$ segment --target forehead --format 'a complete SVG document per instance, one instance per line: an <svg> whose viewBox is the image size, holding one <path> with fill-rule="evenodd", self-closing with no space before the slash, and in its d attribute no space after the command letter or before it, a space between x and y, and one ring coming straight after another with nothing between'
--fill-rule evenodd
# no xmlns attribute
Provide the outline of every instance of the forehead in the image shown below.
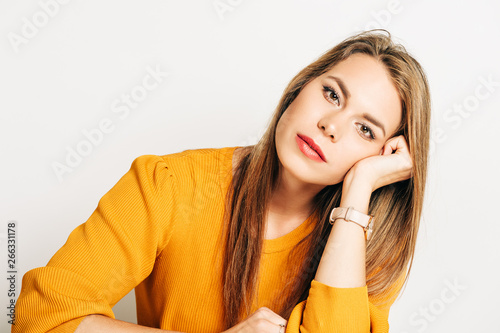
<svg viewBox="0 0 500 333"><path fill-rule="evenodd" d="M397 129L401 120L402 113L401 100L398 91L391 78L385 65L373 57L365 54L358 53L350 56L346 59L338 63L320 77L323 80L327 80L331 82L336 82L332 77L342 81L345 89L349 92L349 96L343 95L345 106L356 112L363 113L368 113L380 120L386 126L388 136ZM336 86L340 88L337 80Z"/></svg>

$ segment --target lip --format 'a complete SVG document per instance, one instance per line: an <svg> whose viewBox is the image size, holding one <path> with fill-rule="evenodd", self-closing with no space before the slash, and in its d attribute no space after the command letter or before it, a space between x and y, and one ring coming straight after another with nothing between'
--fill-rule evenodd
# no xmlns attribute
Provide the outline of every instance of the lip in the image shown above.
<svg viewBox="0 0 500 333"><path fill-rule="evenodd" d="M319 159L315 158L316 156L309 154L300 147L300 143L298 142L299 143L299 147L304 154L309 157L326 163L326 159L320 147L315 143L313 139L308 137L308 136L301 134L297 134L297 141L299 141L299 139L303 141L318 155Z"/></svg>

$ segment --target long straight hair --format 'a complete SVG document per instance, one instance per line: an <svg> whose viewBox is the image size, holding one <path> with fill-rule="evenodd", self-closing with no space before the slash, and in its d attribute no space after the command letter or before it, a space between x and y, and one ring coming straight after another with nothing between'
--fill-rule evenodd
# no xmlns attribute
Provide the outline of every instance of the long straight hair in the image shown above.
<svg viewBox="0 0 500 333"><path fill-rule="evenodd" d="M402 105L402 121L394 136L403 135L408 143L413 165L412 178L382 187L372 193L369 206L369 214L374 215L379 222L366 246L366 269L368 293L372 297L382 296L391 286L396 288L396 296L406 281L412 265L423 202L428 160L430 115L430 95L426 76L420 65L406 50L402 45L393 42L389 32L383 30L363 32L345 39L298 73L286 87L267 129L256 145L247 147L239 163L235 168L233 178L226 194L223 270L223 285L224 317L226 329L232 327L249 314L256 288L264 234L263 226L269 202L279 177L280 165L275 146L275 134L279 119L305 85L351 55L357 53L368 54L384 65L399 93ZM342 187L341 183L324 187L313 199L313 209L314 229L293 248L288 258L289 266L287 282L273 310L287 320L295 305L307 298L311 282L314 277L331 229L329 218L330 211L340 203Z"/></svg>

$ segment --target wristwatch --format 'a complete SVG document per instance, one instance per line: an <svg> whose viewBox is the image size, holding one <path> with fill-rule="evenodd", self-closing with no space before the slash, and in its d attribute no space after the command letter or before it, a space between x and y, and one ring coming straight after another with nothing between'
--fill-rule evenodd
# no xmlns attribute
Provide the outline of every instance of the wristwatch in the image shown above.
<svg viewBox="0 0 500 333"><path fill-rule="evenodd" d="M364 214L356 210L352 207L345 208L341 207L336 207L331 211L330 218L330 225L334 223L336 219L341 218L348 222L352 222L359 225L364 229L365 233L365 239L369 240L372 234L373 216Z"/></svg>

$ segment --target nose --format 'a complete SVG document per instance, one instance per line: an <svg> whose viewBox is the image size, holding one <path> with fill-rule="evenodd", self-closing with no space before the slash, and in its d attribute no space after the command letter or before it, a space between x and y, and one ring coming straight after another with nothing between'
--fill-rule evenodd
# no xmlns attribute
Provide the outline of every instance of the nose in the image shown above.
<svg viewBox="0 0 500 333"><path fill-rule="evenodd" d="M340 124L341 120L338 112L331 112L331 113L323 115L318 122L318 127L324 134L324 135L329 137L334 142L338 140L340 136L340 130L341 126Z"/></svg>

